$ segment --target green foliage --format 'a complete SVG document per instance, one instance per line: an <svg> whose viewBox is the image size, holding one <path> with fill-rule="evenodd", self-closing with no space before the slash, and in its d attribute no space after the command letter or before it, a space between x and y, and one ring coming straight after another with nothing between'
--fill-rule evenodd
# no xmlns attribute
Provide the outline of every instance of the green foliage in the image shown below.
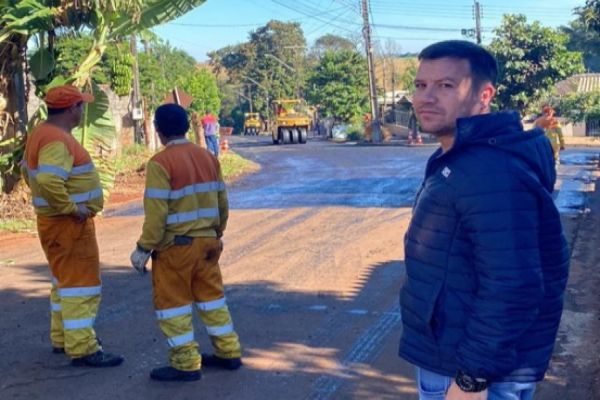
<svg viewBox="0 0 600 400"><path fill-rule="evenodd" d="M597 32L600 32L600 1L596 0L586 0L585 6L576 9L577 13L580 15L581 19L586 25L589 29L594 30Z"/></svg>
<svg viewBox="0 0 600 400"><path fill-rule="evenodd" d="M321 114L328 117L334 117L346 122L352 118L361 115L367 110L368 102L368 81L367 66L365 58L355 51L344 50L336 52L327 51L321 59L319 64L308 79L308 98L311 103L318 105Z"/></svg>
<svg viewBox="0 0 600 400"><path fill-rule="evenodd" d="M514 109L523 113L530 111L539 100L546 96L556 82L584 70L581 53L568 51L566 47L568 37L562 32L541 26L538 21L528 24L525 15L505 15L502 24L495 32L496 36L492 41L490 48L498 60L499 68L499 74L498 91L496 99L497 104L500 109Z"/></svg>
<svg viewBox="0 0 600 400"><path fill-rule="evenodd" d="M92 84L92 93L94 96L94 102L85 105L83 119L81 126L74 130L73 134L78 140L90 153L99 172L106 200L114 184L115 177L114 154L114 150L116 146L117 134L109 103L108 97L96 84Z"/></svg>
<svg viewBox="0 0 600 400"><path fill-rule="evenodd" d="M585 24L582 17L570 23L568 27L563 27L562 30L570 37L567 46L568 50L581 52L583 55L583 59L586 70L590 72L600 72L600 31L596 31L589 29Z"/></svg>
<svg viewBox="0 0 600 400"><path fill-rule="evenodd" d="M138 54L138 64L140 80L140 88L142 95L148 103L151 109L155 109L162 103L164 99L175 87L180 86L194 73L196 63L195 59L185 52L181 50L174 48L168 43L163 43L159 42L152 46L148 53L144 52Z"/></svg>
<svg viewBox="0 0 600 400"><path fill-rule="evenodd" d="M596 119L600 118L600 91L594 91L596 92L578 93L574 93L559 99L556 108L560 115L572 122L582 122L588 119Z"/></svg>
<svg viewBox="0 0 600 400"><path fill-rule="evenodd" d="M187 79L183 81L182 86L183 90L190 94L194 99L190 107L193 110L201 114L208 112L216 114L220 111L221 103L216 78L212 72L204 68L196 69Z"/></svg>
<svg viewBox="0 0 600 400"><path fill-rule="evenodd" d="M304 55L306 43L300 24L296 23L288 23L274 20L250 33L249 41L235 46L229 46L209 54L211 67L218 73L226 72L228 77L228 83L245 85L251 87L250 96L253 102L254 110L262 115L269 115L269 101L278 98L295 98L302 95L306 79ZM222 104L230 108L222 108L221 115L230 117L233 109L232 104L227 101Z"/></svg>
<svg viewBox="0 0 600 400"><path fill-rule="evenodd" d="M139 144L135 144L123 148L115 160L115 172L118 174L129 174L140 170L152 155L152 153L143 145Z"/></svg>
<svg viewBox="0 0 600 400"><path fill-rule="evenodd" d="M311 50L312 55L319 58L328 51L332 51L335 52L344 50L355 51L357 50L357 45L349 39L344 37L332 34L327 34L318 38L315 42Z"/></svg>
<svg viewBox="0 0 600 400"><path fill-rule="evenodd" d="M416 76L417 68L417 64L416 59L412 59L409 63L405 70L402 74L400 78L400 83L403 89L408 90L409 93L414 93L415 89L414 80Z"/></svg>

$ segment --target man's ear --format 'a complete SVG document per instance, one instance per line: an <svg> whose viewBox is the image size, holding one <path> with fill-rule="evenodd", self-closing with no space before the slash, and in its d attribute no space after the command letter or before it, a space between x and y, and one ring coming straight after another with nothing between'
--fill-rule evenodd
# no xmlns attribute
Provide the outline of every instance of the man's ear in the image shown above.
<svg viewBox="0 0 600 400"><path fill-rule="evenodd" d="M485 82L480 90L480 99L479 99L482 105L483 106L487 109L488 109L495 95L496 91L495 87L489 82Z"/></svg>

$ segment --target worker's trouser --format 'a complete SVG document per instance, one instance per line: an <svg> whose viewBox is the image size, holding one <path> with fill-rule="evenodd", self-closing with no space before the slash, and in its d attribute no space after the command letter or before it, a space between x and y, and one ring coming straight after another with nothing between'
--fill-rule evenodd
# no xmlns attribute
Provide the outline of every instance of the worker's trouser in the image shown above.
<svg viewBox="0 0 600 400"><path fill-rule="evenodd" d="M554 158L556 164L559 164L560 160L560 156L561 142L560 138L559 133L556 132L552 130L550 130L546 132L546 136L549 140L550 141L553 152Z"/></svg>
<svg viewBox="0 0 600 400"><path fill-rule="evenodd" d="M170 350L169 364L176 369L187 371L198 370L201 366L201 359L198 350L198 345L194 338L192 318L194 304L202 321L206 328L216 355L223 358L232 358L241 357L241 350L238 336L234 331L231 317L225 300L221 273L218 262L222 249L221 240L214 238L199 238L177 237L175 245L154 254L152 268L154 304L160 329L166 335Z"/></svg>
<svg viewBox="0 0 600 400"><path fill-rule="evenodd" d="M53 347L64 348L66 353L72 358L82 357L95 352L100 349L93 326L100 303L101 285L99 273L99 254L93 219L90 218L83 222L77 222L73 217L67 216L49 217L37 216L38 232L41 244L49 264L52 275L51 304L51 322L50 335Z"/></svg>

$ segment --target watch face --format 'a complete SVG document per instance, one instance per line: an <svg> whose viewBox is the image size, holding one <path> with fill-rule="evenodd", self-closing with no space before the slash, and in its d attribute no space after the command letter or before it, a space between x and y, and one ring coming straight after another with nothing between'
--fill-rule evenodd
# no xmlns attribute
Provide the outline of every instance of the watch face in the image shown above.
<svg viewBox="0 0 600 400"><path fill-rule="evenodd" d="M480 382L471 376L464 373L459 373L456 377L456 383L461 390L465 392L478 392L484 390L487 386L487 382L485 381Z"/></svg>
<svg viewBox="0 0 600 400"><path fill-rule="evenodd" d="M475 387L475 383L470 376L464 375L463 374L460 378L460 383L459 381L458 385L463 391L467 392L471 392Z"/></svg>

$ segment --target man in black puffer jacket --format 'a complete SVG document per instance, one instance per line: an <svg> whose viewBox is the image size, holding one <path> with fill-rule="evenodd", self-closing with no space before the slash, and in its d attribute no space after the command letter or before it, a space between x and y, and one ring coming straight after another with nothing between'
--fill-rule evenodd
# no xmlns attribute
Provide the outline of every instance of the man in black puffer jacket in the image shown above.
<svg viewBox="0 0 600 400"><path fill-rule="evenodd" d="M562 312L563 297L568 275L569 255L558 212L551 197L556 177L551 145L541 130L523 131L518 113L512 112L490 113L489 106L494 96L497 71L496 60L485 49L466 41L446 41L433 44L422 51L415 81L414 107L422 130L435 135L442 146L429 158L424 181L416 199L411 223L405 238L407 278L400 293L403 327L399 355L417 367L418 388L421 400L532 400L536 382L543 378L551 356Z"/></svg>

